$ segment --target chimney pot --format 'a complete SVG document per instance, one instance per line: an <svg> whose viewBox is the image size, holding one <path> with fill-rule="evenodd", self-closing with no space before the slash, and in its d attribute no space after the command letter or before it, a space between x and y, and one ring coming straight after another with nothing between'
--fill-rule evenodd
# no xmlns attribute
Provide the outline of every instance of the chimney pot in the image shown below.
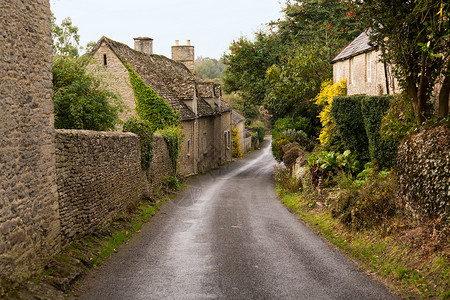
<svg viewBox="0 0 450 300"><path fill-rule="evenodd" d="M187 40L187 45L190 46L191 45L190 40Z"/></svg>
<svg viewBox="0 0 450 300"><path fill-rule="evenodd" d="M179 40L175 40L175 46L179 46Z"/></svg>

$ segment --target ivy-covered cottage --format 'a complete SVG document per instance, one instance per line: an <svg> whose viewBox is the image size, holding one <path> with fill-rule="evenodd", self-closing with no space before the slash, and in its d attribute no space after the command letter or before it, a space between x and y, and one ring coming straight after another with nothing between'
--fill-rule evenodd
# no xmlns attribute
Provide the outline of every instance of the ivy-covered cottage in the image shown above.
<svg viewBox="0 0 450 300"><path fill-rule="evenodd" d="M130 79L130 74L137 74L143 82L165 100L181 118L184 138L181 148L179 174L184 176L208 170L232 159L231 140L232 121L231 116L231 108L221 97L221 86L204 81L193 74L194 48L189 44L172 46L172 59L152 53L153 40L146 37L135 38L135 50L123 44L102 36L91 53L91 60L89 66L91 70L104 77L104 81L108 83L111 89L120 95L128 109L120 117L124 121L136 114L135 96Z"/></svg>
<svg viewBox="0 0 450 300"><path fill-rule="evenodd" d="M373 95L392 94L399 91L398 85L391 72L391 67L379 61L381 53L376 46L370 43L369 37L366 32L363 32L354 40L341 52L332 60L333 70L333 83L345 78L347 83L347 95L362 94Z"/></svg>

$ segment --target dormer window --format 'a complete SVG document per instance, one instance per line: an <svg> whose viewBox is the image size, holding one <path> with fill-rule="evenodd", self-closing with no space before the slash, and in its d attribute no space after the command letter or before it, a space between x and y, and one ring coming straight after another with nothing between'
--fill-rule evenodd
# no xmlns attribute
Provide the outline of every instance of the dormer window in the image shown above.
<svg viewBox="0 0 450 300"><path fill-rule="evenodd" d="M103 65L106 66L107 66L107 55L105 54L103 54Z"/></svg>

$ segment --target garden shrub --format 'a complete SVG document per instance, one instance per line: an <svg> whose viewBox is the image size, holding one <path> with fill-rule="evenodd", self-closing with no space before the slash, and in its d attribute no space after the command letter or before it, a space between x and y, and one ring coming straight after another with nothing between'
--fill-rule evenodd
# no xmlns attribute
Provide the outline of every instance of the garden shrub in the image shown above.
<svg viewBox="0 0 450 300"><path fill-rule="evenodd" d="M279 162L281 161L284 154L283 150L282 149L283 146L289 144L293 142L293 139L291 138L286 137L283 135L279 136L281 137L275 138L272 141L271 148L272 146L272 152L275 159Z"/></svg>
<svg viewBox="0 0 450 300"><path fill-rule="evenodd" d="M386 177L380 176L376 176L372 169L366 165L366 170L370 172L365 173L368 179L363 186L356 185L352 180L352 176L341 172L338 179L340 191L336 199L328 203L333 217L338 219L344 224L358 230L368 228L379 225L386 222L390 217L394 216L397 210L397 184L392 176Z"/></svg>
<svg viewBox="0 0 450 300"><path fill-rule="evenodd" d="M389 108L386 113L381 122L380 133L383 139L400 140L407 135L415 124L415 120L413 108L411 103L408 98L406 94L396 94L390 98Z"/></svg>
<svg viewBox="0 0 450 300"><path fill-rule="evenodd" d="M299 145L295 143L291 143L284 146L283 147L283 151L284 153L283 158L283 162L288 169L291 169L292 167L295 163L297 159L300 155L302 151Z"/></svg>
<svg viewBox="0 0 450 300"><path fill-rule="evenodd" d="M320 106L323 106L323 108L318 117L319 117L322 127L319 137L320 145L329 145L331 138L336 130L336 125L331 113L331 109L333 97L347 94L346 93L346 79L342 79L334 84L332 84L332 80L327 80L322 83L322 87L320 92L314 99L315 103Z"/></svg>
<svg viewBox="0 0 450 300"><path fill-rule="evenodd" d="M232 130L232 154L233 158L240 158L242 157L242 153L240 145L240 144L239 130L236 128L233 129Z"/></svg>
<svg viewBox="0 0 450 300"><path fill-rule="evenodd" d="M377 163L380 168L389 168L393 166L395 162L395 158L397 153L398 143L396 140L385 140L381 139L380 132L381 121L385 113L388 109L390 100L393 97L386 95L381 96L367 96L362 98L361 109L364 120L364 124L369 144L369 151L371 160Z"/></svg>
<svg viewBox="0 0 450 300"><path fill-rule="evenodd" d="M153 156L153 133L151 124L147 121L137 117L132 117L126 121L123 126L123 132L130 132L134 133L140 137L141 151L141 166L143 170L148 170Z"/></svg>
<svg viewBox="0 0 450 300"><path fill-rule="evenodd" d="M276 182L283 191L287 192L294 193L298 192L302 190L302 181L295 178L295 177L291 176L290 171L289 169L280 165L276 165L274 168L274 177Z"/></svg>
<svg viewBox="0 0 450 300"><path fill-rule="evenodd" d="M333 118L335 121L337 129L346 149L350 150L352 153L356 153L358 160L362 163L368 162L370 160L369 149L369 144L366 132L364 128L364 121L361 109L361 101L364 96L362 95L355 95L351 96L336 96L333 100L331 110Z"/></svg>
<svg viewBox="0 0 450 300"><path fill-rule="evenodd" d="M319 178L328 178L336 174L340 171L351 174L356 171L359 167L359 163L356 159L356 155L354 154L352 155L350 150L346 150L343 154L332 152L323 151L316 153L311 154L308 158L308 164L310 171L312 184L316 187L318 186Z"/></svg>
<svg viewBox="0 0 450 300"><path fill-rule="evenodd" d="M446 125L423 131L413 135L408 136L400 143L397 159L397 170L399 178L399 183L402 194L404 197L404 205L414 210L420 217L439 218L444 221L449 219L450 211L450 130Z"/></svg>
<svg viewBox="0 0 450 300"><path fill-rule="evenodd" d="M285 136L292 139L305 149L305 150L310 151L314 148L315 144L313 140L312 141L302 129L298 131L294 129L289 129L283 132L284 137Z"/></svg>
<svg viewBox="0 0 450 300"><path fill-rule="evenodd" d="M262 143L264 140L265 135L267 130L265 124L260 121L255 121L250 127L250 128L252 131L257 133L257 136L259 143Z"/></svg>

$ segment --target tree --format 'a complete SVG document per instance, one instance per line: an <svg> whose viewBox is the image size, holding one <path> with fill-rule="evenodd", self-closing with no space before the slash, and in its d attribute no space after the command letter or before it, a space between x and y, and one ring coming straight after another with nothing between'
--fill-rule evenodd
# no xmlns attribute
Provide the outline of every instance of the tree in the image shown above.
<svg viewBox="0 0 450 300"><path fill-rule="evenodd" d="M450 90L450 4L444 0L417 0L413 1L397 0L358 0L349 2L358 19L369 29L370 39L381 49L383 61L394 66L395 74L403 88L407 93L413 105L416 118L419 122L424 121L428 112L427 106L432 96L432 91L438 82L442 82L438 93L439 103L439 114L443 117L448 116L448 102Z"/></svg>
<svg viewBox="0 0 450 300"><path fill-rule="evenodd" d="M62 129L79 129L103 131L115 129L116 125L120 122L118 114L123 108L121 99L115 94L107 89L105 85L100 78L88 73L82 58L58 57L53 58L53 94L55 121L55 128Z"/></svg>
<svg viewBox="0 0 450 300"><path fill-rule="evenodd" d="M222 77L225 66L222 62L215 59L206 58L200 57L198 57L195 63L195 73L201 77L205 79L218 79Z"/></svg>
<svg viewBox="0 0 450 300"><path fill-rule="evenodd" d="M56 18L52 17L53 61L52 71L53 73L53 94L55 121L55 128L63 129L81 129L102 131L115 129L116 125L120 123L118 115L123 109L122 101L119 96L107 89L107 85L103 82L101 78L89 73L86 67L87 57L79 57L79 41L78 28L72 25L70 18L65 18L60 26L54 23Z"/></svg>
<svg viewBox="0 0 450 300"><path fill-rule="evenodd" d="M224 60L228 67L225 72L224 83L224 90L228 92L238 92L242 97L246 107L265 105L275 122L278 118L291 117L297 119L306 117L310 120L312 127L320 126L316 117L319 110L315 104L309 101L319 92L322 81L331 78L332 70L329 62L339 51L360 33L360 27L353 18L353 14L344 5L341 1L331 0L288 0L283 10L285 17L270 23L266 31L255 34L254 41L245 38L241 38L230 46L230 52L224 55Z"/></svg>
<svg viewBox="0 0 450 300"><path fill-rule="evenodd" d="M82 48L79 43L80 37L78 33L78 27L73 25L70 17L66 18L62 21L61 25L56 24L56 18L52 14L51 31L53 46L53 55L60 56L74 57L78 57Z"/></svg>

